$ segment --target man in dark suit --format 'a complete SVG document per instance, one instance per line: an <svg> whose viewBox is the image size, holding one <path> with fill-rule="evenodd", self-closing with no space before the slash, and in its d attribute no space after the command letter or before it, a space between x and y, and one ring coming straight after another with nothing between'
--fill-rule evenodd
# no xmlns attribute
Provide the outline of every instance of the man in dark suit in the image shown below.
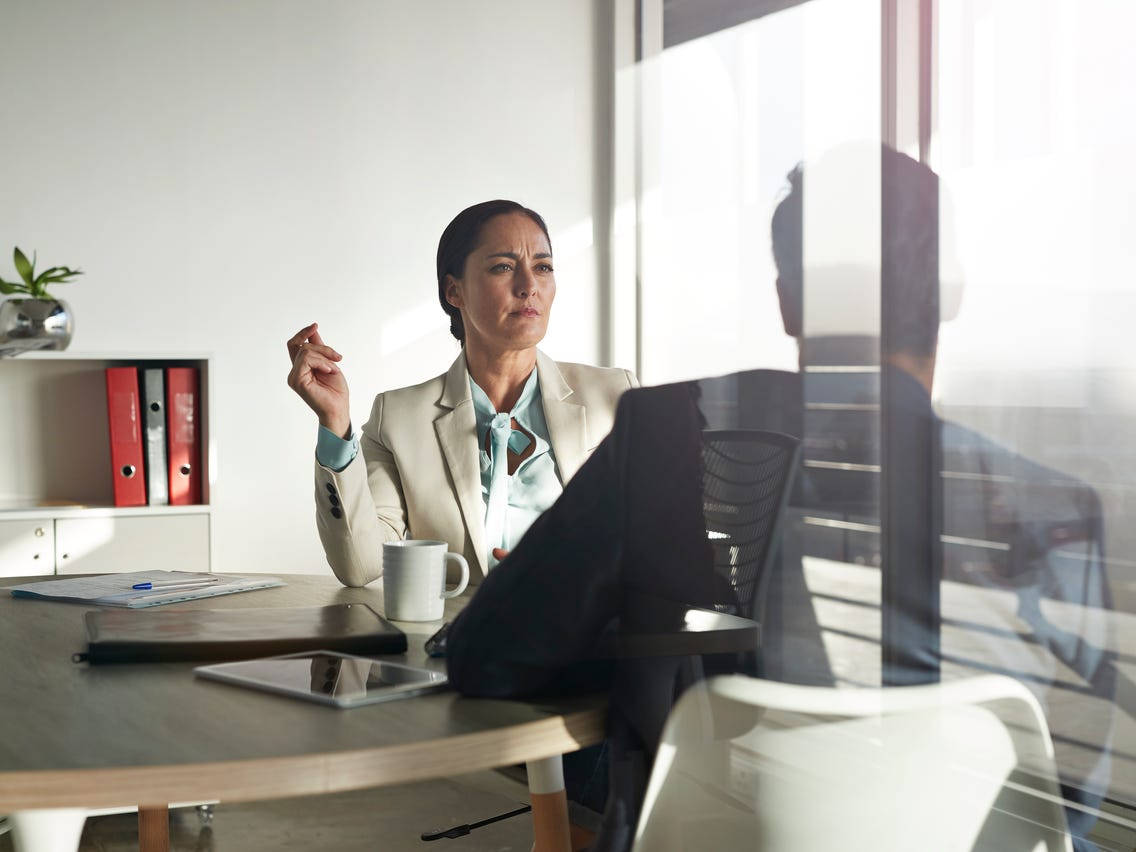
<svg viewBox="0 0 1136 852"><path fill-rule="evenodd" d="M932 170L886 147L882 155L881 323L877 372L854 339L813 339L804 333L805 270L802 249L803 169L790 174L790 192L776 210L771 227L784 329L801 343L801 398L811 404L802 419L808 465L802 469L786 529L786 555L772 579L763 618L765 676L805 683L830 683L833 677L800 568L805 555L882 566L882 659L884 684L919 683L995 671L1017 678L1039 698L1053 731L1065 794L1071 801L1094 808L1107 790L1117 674L1109 636L1110 595L1103 564L1103 514L1097 493L1082 481L1032 461L972 429L939 417L932 404L940 322L953 314L955 292L946 297L939 281L940 186ZM1096 820L1090 810L1073 806L1066 811L1077 849L1094 848L1084 836ZM845 532L839 541L792 522L806 516L879 532Z"/></svg>
<svg viewBox="0 0 1136 852"><path fill-rule="evenodd" d="M489 576L450 632L449 671L453 685L465 694L503 697L591 689L611 691L612 789L599 848L627 848L661 724L677 690L673 673L593 661L595 639L614 618L638 618L643 593L700 606L729 605L729 592L715 575L702 510L701 430L705 428L775 428L806 438L807 459L793 499L796 517L812 516L882 531L853 545L844 539L835 558L849 560L850 549L907 570L885 570L883 659L886 683L913 683L990 669L1020 677L1044 701L1063 686L1058 672L1073 671L1094 698L1103 732L1110 728L1114 675L1103 629L1108 595L1101 568L1101 515L1096 495L1083 483L1025 460L968 429L941 421L930 404L940 313L938 278L938 180L929 169L893 151L884 150L883 330L879 341L809 340L803 336L801 239L802 171L792 175L790 194L779 207L772 226L785 331L801 340L803 366L853 353L874 350L883 364L823 389L848 405L848 414L805 408L818 392L814 373L745 372L713 379L628 391L620 402L613 431L516 548ZM776 567L761 614L766 676L806 683L830 683L833 677L802 571L802 560L817 543L798 528L787 531L786 558ZM1108 783L1108 736L1090 749L1093 764L1066 790L1071 799L1093 805ZM1058 624L1045 617L1045 600L1074 605L1076 623ZM1073 807L1069 824L1081 835L1093 820ZM956 589L979 591L956 604Z"/></svg>

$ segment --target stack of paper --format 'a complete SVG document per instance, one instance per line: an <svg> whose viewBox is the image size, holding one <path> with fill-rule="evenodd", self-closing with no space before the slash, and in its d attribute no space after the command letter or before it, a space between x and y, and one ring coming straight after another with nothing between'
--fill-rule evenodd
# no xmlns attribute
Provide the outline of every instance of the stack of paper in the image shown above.
<svg viewBox="0 0 1136 852"><path fill-rule="evenodd" d="M286 585L278 578L262 575L238 576L203 573L160 571L136 572L50 580L9 587L13 597L38 599L134 608L139 608Z"/></svg>

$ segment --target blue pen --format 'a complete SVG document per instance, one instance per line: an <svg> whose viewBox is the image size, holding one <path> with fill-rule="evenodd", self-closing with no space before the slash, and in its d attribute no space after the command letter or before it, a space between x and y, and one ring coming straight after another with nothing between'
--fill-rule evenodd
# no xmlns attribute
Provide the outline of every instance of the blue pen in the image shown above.
<svg viewBox="0 0 1136 852"><path fill-rule="evenodd" d="M134 584L131 589L138 590L148 590L166 588L186 588L207 585L218 582L222 579L221 577L211 578L191 579L160 581L150 581Z"/></svg>

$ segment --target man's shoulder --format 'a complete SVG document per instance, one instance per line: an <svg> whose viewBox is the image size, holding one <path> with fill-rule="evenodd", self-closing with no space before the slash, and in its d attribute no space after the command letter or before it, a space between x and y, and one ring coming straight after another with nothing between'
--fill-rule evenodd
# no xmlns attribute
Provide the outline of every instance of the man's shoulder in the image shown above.
<svg viewBox="0 0 1136 852"><path fill-rule="evenodd" d="M684 423L692 417L702 422L699 402L700 392L698 381L683 381L629 389L620 397L616 418L622 418L625 426L635 423L635 429L659 429L663 431L681 428L679 424Z"/></svg>
<svg viewBox="0 0 1136 852"><path fill-rule="evenodd" d="M782 370L760 369L642 387L628 393L626 399L629 404L648 406L663 405L676 401L694 400L707 417L709 428L724 428L717 421L724 418L713 416L718 409L729 409L731 422L736 421L732 428L776 428L766 423L752 423L745 417L747 408L758 405L768 419L788 419L799 414L802 403L802 384L800 374ZM792 434L797 432L777 427Z"/></svg>
<svg viewBox="0 0 1136 852"><path fill-rule="evenodd" d="M1061 522L1073 518L1099 518L1101 512L1099 496L1092 486L1075 476L1035 461L993 439L955 422L944 420L942 424L942 462L945 481L979 482L987 493L993 493L1000 503L1014 506L1021 520Z"/></svg>

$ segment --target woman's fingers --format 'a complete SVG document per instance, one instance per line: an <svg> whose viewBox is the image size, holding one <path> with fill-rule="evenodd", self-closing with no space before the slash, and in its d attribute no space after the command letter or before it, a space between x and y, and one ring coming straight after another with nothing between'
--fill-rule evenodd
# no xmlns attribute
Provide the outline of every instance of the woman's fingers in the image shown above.
<svg viewBox="0 0 1136 852"><path fill-rule="evenodd" d="M288 378L288 384L294 388L313 373L320 373L331 375L341 372L336 364L330 359L313 348L307 346L300 350L294 362Z"/></svg>
<svg viewBox="0 0 1136 852"><path fill-rule="evenodd" d="M324 343L318 332L318 323L312 323L299 331L298 333L288 340L287 345L290 360L294 362L300 353L306 351L314 351L333 361L342 360L342 355Z"/></svg>
<svg viewBox="0 0 1136 852"><path fill-rule="evenodd" d="M492 553L493 557L499 561L504 559L509 554L508 550L501 548L493 548Z"/></svg>
<svg viewBox="0 0 1136 852"><path fill-rule="evenodd" d="M297 351L297 357L301 354L310 354L314 356L321 357L330 361L337 361L342 360L342 356L337 351L330 347L325 345L317 345L309 342L301 345Z"/></svg>
<svg viewBox="0 0 1136 852"><path fill-rule="evenodd" d="M286 344L290 360L294 361L297 354L303 344L309 339L309 335L317 328L317 323L312 323L298 331L293 337L289 338Z"/></svg>

